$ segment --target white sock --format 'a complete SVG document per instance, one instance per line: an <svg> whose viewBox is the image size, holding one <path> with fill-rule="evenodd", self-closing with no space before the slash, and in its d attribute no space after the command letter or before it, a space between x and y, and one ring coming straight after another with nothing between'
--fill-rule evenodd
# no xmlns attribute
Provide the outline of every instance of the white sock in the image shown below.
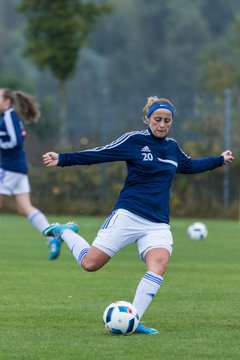
<svg viewBox="0 0 240 360"><path fill-rule="evenodd" d="M62 240L67 244L71 252L81 267L81 264L83 259L86 255L90 247L90 246L86 240L82 237L71 230L69 229L65 229L61 235Z"/></svg>
<svg viewBox="0 0 240 360"><path fill-rule="evenodd" d="M49 226L49 223L47 219L43 213L38 209L35 209L33 212L28 215L28 217L27 217L29 222L42 233L42 230ZM46 237L48 241L48 243L54 238L52 237Z"/></svg>
<svg viewBox="0 0 240 360"><path fill-rule="evenodd" d="M141 280L137 288L133 302L133 306L138 310L139 317L141 318L147 308L153 299L160 287L163 281L163 277L152 272L149 271L145 273L145 274Z"/></svg>

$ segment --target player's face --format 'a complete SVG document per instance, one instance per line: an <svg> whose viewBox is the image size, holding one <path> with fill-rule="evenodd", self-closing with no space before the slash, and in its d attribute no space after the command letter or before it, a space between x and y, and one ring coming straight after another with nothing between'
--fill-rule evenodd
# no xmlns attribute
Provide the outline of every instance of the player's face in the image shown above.
<svg viewBox="0 0 240 360"><path fill-rule="evenodd" d="M156 109L151 115L148 119L149 125L150 128L154 136L158 138L162 138L166 137L171 127L172 123L172 114L170 110L166 109Z"/></svg>
<svg viewBox="0 0 240 360"><path fill-rule="evenodd" d="M0 89L0 112L4 112L10 105L9 104L9 99L4 99L3 95L3 91L4 90Z"/></svg>

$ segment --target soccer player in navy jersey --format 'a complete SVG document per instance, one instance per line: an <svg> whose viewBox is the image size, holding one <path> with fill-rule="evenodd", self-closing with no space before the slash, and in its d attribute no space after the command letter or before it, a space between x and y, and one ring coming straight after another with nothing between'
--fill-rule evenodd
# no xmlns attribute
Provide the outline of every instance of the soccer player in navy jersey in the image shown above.
<svg viewBox="0 0 240 360"><path fill-rule="evenodd" d="M192 174L211 170L233 161L233 156L231 150L226 150L219 156L196 159L192 159L183 152L176 141L167 136L172 124L175 112L173 104L167 99L150 97L143 111L148 128L144 130L127 133L108 145L88 150L70 153L61 153L49 152L43 155L43 163L49 167L57 166L88 165L99 163L117 161L125 161L127 165L127 177L112 213L103 224L91 247L86 240L77 234L78 228L76 223L58 224L52 224L43 231L44 236L56 236L66 242L73 255L84 270L92 272L102 268L111 258L117 252L130 243L136 242L140 256L146 264L146 271L137 288L133 302L141 318L162 284L163 276L166 271L172 251L173 240L169 224L169 214L170 190L176 173ZM159 332L155 329L149 328L140 323L136 329L137 333L154 334Z"/></svg>
<svg viewBox="0 0 240 360"><path fill-rule="evenodd" d="M28 174L28 166L24 146L24 141L26 133L22 120L23 119L27 122L35 122L39 119L40 115L39 105L35 99L29 94L20 91L16 91L6 88L0 88L0 111L1 115L0 120L0 208L1 208L4 196L12 196L15 202L18 212L26 216L31 224L37 228L40 232L50 224L42 212L31 204L30 195L30 188ZM49 259L53 260L59 255L61 247L59 238L52 237L48 237L50 249Z"/></svg>

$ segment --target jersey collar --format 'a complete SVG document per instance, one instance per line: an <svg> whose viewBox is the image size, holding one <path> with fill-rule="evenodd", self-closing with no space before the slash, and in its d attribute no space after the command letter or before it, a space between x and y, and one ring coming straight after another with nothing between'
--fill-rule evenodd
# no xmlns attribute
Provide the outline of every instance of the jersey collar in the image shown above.
<svg viewBox="0 0 240 360"><path fill-rule="evenodd" d="M154 135L152 132L152 131L149 125L148 126L148 130L151 136L158 141L164 141L166 138L166 136L162 138L158 138L155 136Z"/></svg>

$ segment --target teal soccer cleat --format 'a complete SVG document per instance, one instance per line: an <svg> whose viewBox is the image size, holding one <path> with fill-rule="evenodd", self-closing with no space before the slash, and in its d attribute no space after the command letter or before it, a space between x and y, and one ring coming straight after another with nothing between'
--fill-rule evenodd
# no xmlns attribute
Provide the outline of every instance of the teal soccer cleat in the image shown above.
<svg viewBox="0 0 240 360"><path fill-rule="evenodd" d="M135 333L148 334L153 334L151 335L158 334L158 330L151 328L147 327L141 323L139 323L135 331Z"/></svg>
<svg viewBox="0 0 240 360"><path fill-rule="evenodd" d="M53 260L57 259L57 258L60 254L61 247L61 243L62 243L61 239L55 237L54 239L50 241L49 245L50 249L49 260Z"/></svg>
<svg viewBox="0 0 240 360"><path fill-rule="evenodd" d="M64 230L68 229L73 231L76 233L77 233L79 228L77 224L73 222L69 222L65 224L54 223L45 228L42 232L43 235L46 236L52 236L57 238L61 238L61 234L62 234Z"/></svg>

